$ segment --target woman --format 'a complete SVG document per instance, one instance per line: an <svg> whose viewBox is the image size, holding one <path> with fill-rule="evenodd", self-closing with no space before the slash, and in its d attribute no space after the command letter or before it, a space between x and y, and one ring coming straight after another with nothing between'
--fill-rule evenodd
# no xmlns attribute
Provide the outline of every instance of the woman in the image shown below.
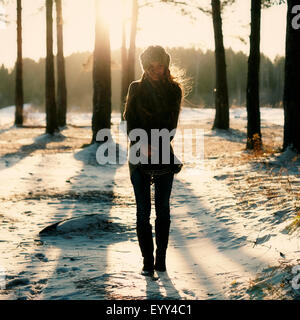
<svg viewBox="0 0 300 320"><path fill-rule="evenodd" d="M145 130L148 135L148 143L142 144L138 155L145 158L149 161L148 164L144 163L132 164L132 153L130 153L129 162L130 177L134 190L137 208L137 214L136 229L139 244L143 258L143 269L142 274L152 276L155 271L166 271L166 266L165 261L169 235L170 223L170 206L169 202L174 175L180 170L180 166L173 165L175 158L171 144L168 144L170 152L170 163L162 163L162 143L160 142L158 147L154 148L153 143L151 146L151 129L167 129L170 131L177 128L179 114L182 95L182 91L179 85L170 74L169 66L170 62L170 55L160 46L150 46L141 54L140 59L144 73L140 80L132 82L129 88L124 113L124 119L127 120L127 131L129 135L131 130L139 128ZM152 227L150 223L151 202L150 189L151 184L155 184L155 208L156 212L155 229L156 251L155 263L153 254L154 248L152 234ZM159 151L159 163L151 164L151 154ZM131 148L137 141L130 141ZM172 139L175 136L170 136L170 143Z"/></svg>

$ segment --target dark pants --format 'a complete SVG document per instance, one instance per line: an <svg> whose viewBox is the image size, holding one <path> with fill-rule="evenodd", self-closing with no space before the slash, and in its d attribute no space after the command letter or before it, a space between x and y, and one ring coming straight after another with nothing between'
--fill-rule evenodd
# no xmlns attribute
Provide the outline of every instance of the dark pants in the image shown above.
<svg viewBox="0 0 300 320"><path fill-rule="evenodd" d="M136 200L137 210L137 225L141 224L142 225L148 224L150 220L151 207L150 186L150 176L141 172L138 168L132 172L131 181L133 185ZM155 196L155 201L156 221L170 222L170 206L169 202L171 193L174 175L173 173L169 173L159 176L154 176Z"/></svg>
<svg viewBox="0 0 300 320"><path fill-rule="evenodd" d="M150 185L151 179L149 175L145 174L138 169L137 169L132 172L131 180L134 190L137 209L136 214L137 221L136 219L137 234L139 243L144 260L144 267L151 269L154 260L153 255L152 227L150 223L151 205L151 200ZM155 227L155 231L157 250L157 254L165 255L167 247L169 234L170 222L170 204L169 202L173 183L174 173L167 173L153 178L155 190L155 208L156 214Z"/></svg>

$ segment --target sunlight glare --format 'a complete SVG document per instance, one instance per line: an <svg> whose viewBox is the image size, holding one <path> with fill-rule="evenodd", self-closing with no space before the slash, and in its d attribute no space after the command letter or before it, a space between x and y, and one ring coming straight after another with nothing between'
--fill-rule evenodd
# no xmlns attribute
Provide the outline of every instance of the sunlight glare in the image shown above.
<svg viewBox="0 0 300 320"><path fill-rule="evenodd" d="M5 12L5 11L4 7L0 4L0 29L6 29L6 24L4 20Z"/></svg>
<svg viewBox="0 0 300 320"><path fill-rule="evenodd" d="M136 38L136 46L140 48L155 44L171 47L194 47L201 50L214 49L213 30L211 18L201 13L194 22L187 15L183 16L175 7L158 2L155 6L142 6L139 11L138 24L138 30ZM95 27L95 2L100 0L63 0L64 37L64 52L66 57L74 52L93 51L95 39L94 35ZM45 9L40 10L44 5L44 0L37 0L33 1L24 1L22 14L23 20L23 56L36 60L46 55L45 36ZM231 6L224 14L223 22L224 34L224 43L226 48L230 47L236 51L242 51L249 54L250 12L249 2L245 1ZM263 53L272 58L278 54L284 55L285 47L286 4L267 9L262 12L261 48ZM115 50L121 47L122 39L122 16L124 12L126 23L127 48L129 44L131 18L132 0L101 0L105 4L103 9L106 22L110 28L110 39L111 49ZM16 30L15 23L6 24L0 19L0 34L1 42L6 44L1 53L0 62L13 69L16 58ZM7 1L4 7L0 0L0 13L5 10L8 21L16 21L16 14L15 1ZM239 41L241 37L246 43ZM276 41L273 40L276 33Z"/></svg>
<svg viewBox="0 0 300 320"><path fill-rule="evenodd" d="M112 48L120 47L122 35L122 23L124 18L127 23L130 18L131 4L131 0L111 0L109 1L105 0L101 0L99 4L99 14L101 18L104 22L109 28L110 38ZM100 0L95 0L98 1Z"/></svg>

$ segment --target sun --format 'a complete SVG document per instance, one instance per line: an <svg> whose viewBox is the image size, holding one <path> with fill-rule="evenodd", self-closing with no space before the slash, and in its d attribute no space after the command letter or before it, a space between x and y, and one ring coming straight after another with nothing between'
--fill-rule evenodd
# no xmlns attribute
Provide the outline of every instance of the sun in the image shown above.
<svg viewBox="0 0 300 320"><path fill-rule="evenodd" d="M120 47L122 39L122 25L124 20L126 24L126 34L128 34L128 23L130 19L132 0L96 0L94 1L99 1L99 18L103 20L103 21L108 27L110 35L111 47L114 48Z"/></svg>
<svg viewBox="0 0 300 320"><path fill-rule="evenodd" d="M4 20L5 12L5 11L4 7L0 4L0 29L4 29L6 28L6 24Z"/></svg>

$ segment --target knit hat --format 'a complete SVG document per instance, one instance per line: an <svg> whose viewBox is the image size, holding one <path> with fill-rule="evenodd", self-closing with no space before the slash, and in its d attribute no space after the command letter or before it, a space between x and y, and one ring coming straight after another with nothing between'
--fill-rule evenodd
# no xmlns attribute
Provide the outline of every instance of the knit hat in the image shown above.
<svg viewBox="0 0 300 320"><path fill-rule="evenodd" d="M170 60L170 55L166 52L164 48L160 46L149 46L140 56L140 61L142 66L144 70L147 70L152 62L158 62L165 66L167 68L169 68Z"/></svg>

